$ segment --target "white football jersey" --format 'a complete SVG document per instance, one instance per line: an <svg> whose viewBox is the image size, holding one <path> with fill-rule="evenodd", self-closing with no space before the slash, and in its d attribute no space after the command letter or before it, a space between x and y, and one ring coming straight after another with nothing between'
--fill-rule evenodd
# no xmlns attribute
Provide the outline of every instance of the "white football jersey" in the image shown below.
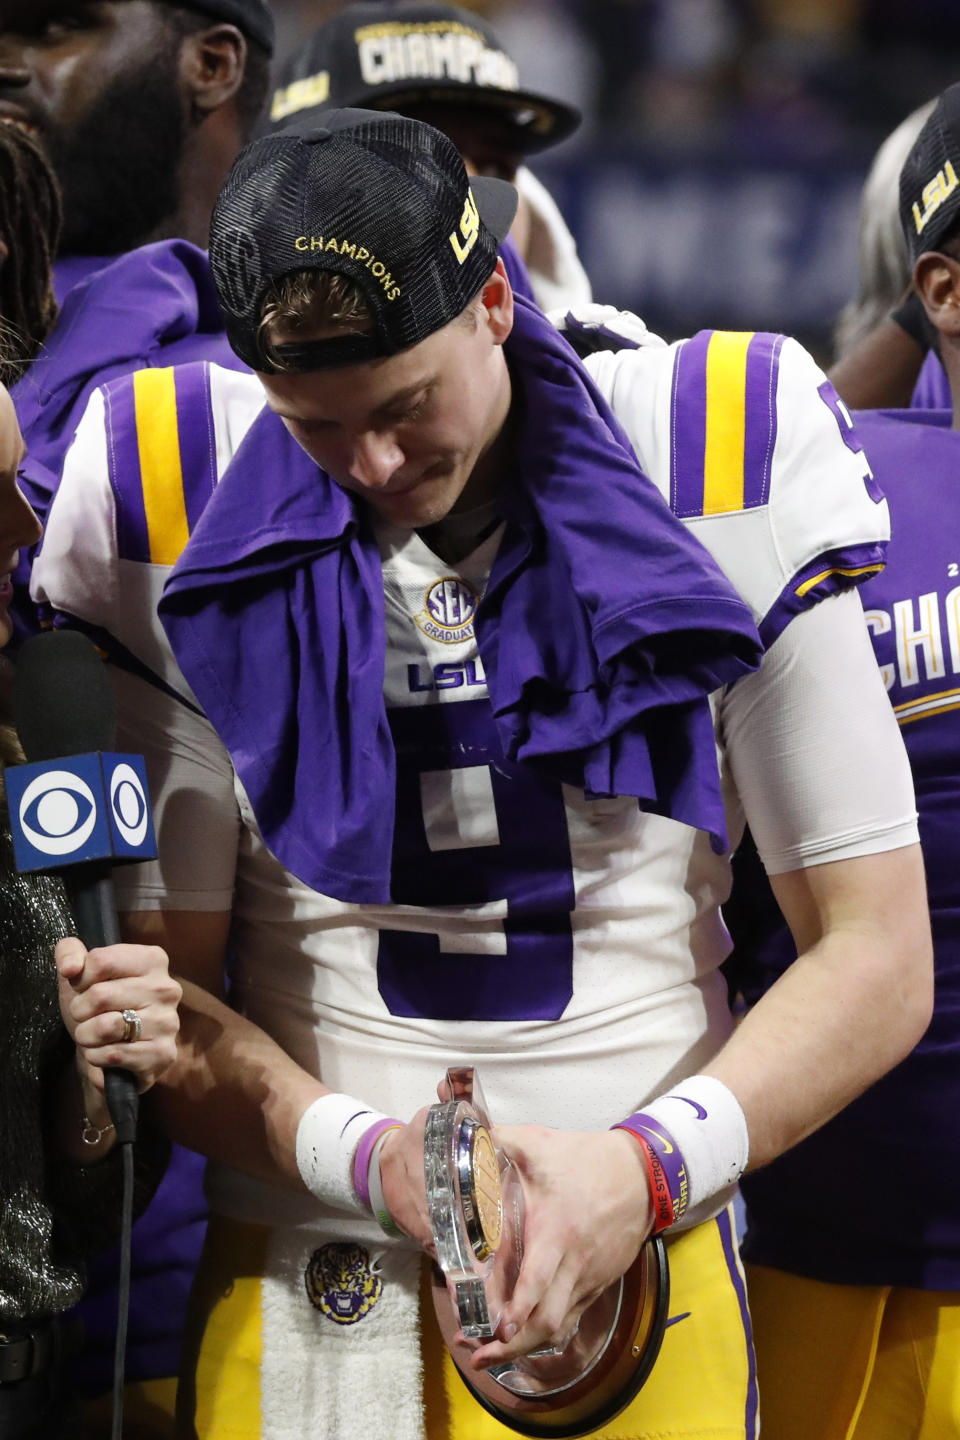
<svg viewBox="0 0 960 1440"><path fill-rule="evenodd" d="M404 1120L430 1101L448 1063L476 1063L498 1120L601 1129L710 1060L732 1028L720 964L729 947L719 910L730 885L729 855L716 853L707 834L641 811L634 798L594 799L505 760L498 746L473 624L499 540L498 530L457 566L441 561L418 534L380 527L387 631L385 698L398 759L392 905L350 905L310 891L269 853L225 751L204 719L173 696L192 698L155 616L156 602L184 531L145 503L144 527L110 459L121 443L109 418L121 406L94 398L69 458L35 574L35 594L117 641L163 683L164 690L129 672L116 676L126 746L147 751L162 858L117 876L123 907L233 910L230 959L234 1001L308 1071ZM886 532L886 506L870 494L865 463L812 360L792 340L749 349L749 338L720 336L714 361L678 347L593 356L589 367L623 423L646 472L727 570L772 646L759 672L712 698L731 845L742 832L744 808L772 871L911 844L917 838L909 774L853 595L808 607L850 573ZM203 485L215 483L263 403L258 381L205 366L196 386L212 436ZM317 1208L216 1167L209 1182L216 1209L255 1221ZM882 704L861 730L844 736L844 717L874 681ZM794 764L785 728L807 726L808 754ZM796 713L784 719L781 699L793 675ZM162 463L190 487L180 451ZM131 407L139 427L149 412Z"/></svg>

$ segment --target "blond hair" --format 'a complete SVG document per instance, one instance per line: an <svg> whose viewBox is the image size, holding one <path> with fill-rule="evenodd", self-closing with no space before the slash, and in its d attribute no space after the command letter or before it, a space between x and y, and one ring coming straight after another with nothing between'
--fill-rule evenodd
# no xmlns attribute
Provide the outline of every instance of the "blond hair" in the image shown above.
<svg viewBox="0 0 960 1440"><path fill-rule="evenodd" d="M367 300L358 286L345 275L319 270L305 270L279 277L270 284L261 303L261 317L257 334L258 353L274 370L283 371L292 368L278 351L278 346L303 338L329 337L330 332L363 334L372 326L373 316Z"/></svg>

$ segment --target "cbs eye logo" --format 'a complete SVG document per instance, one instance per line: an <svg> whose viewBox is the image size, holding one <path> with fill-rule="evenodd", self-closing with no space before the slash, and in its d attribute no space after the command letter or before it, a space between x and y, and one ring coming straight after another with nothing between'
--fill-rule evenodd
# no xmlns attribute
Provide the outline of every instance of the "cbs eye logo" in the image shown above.
<svg viewBox="0 0 960 1440"><path fill-rule="evenodd" d="M97 824L97 798L89 785L78 774L62 770L46 772L34 778L26 788L19 804L19 820L24 837L39 853L53 857L69 856L82 849L92 835ZM122 840L131 847L141 846L146 837L149 824L149 813L146 797L139 777L130 765L121 762L112 771L109 786L109 797L113 823Z"/></svg>
<svg viewBox="0 0 960 1440"><path fill-rule="evenodd" d="M40 853L52 856L68 855L82 848L92 835L97 819L96 797L90 787L78 776L68 771L50 771L36 777L26 788L20 802L19 819L24 836Z"/></svg>
<svg viewBox="0 0 960 1440"><path fill-rule="evenodd" d="M122 839L128 844L135 847L142 845L146 837L149 823L149 811L145 794L139 777L129 764L121 762L114 769L110 779L109 794L113 821Z"/></svg>

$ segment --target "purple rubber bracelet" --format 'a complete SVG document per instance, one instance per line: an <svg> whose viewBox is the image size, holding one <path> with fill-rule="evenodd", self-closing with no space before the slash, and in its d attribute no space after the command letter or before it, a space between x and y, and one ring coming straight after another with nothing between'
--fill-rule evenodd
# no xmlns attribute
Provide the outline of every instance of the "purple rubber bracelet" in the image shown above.
<svg viewBox="0 0 960 1440"><path fill-rule="evenodd" d="M368 1174L373 1150L379 1137L389 1130L395 1128L402 1128L402 1121L390 1118L384 1118L370 1126L363 1134L356 1148L353 1165L353 1187L357 1196L364 1205L372 1211L369 1189Z"/></svg>
<svg viewBox="0 0 960 1440"><path fill-rule="evenodd" d="M652 1149L660 1162L673 1204L673 1219L674 1223L682 1217L687 1207L689 1196L689 1183L683 1156L673 1138L660 1121L639 1111L611 1127L628 1130L644 1140Z"/></svg>

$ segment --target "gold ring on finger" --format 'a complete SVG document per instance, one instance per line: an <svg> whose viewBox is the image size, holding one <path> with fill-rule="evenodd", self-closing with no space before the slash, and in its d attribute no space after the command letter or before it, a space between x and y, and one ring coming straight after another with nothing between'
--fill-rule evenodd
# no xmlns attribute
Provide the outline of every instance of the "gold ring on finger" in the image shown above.
<svg viewBox="0 0 960 1440"><path fill-rule="evenodd" d="M141 1040L142 1026L141 1018L136 1010L127 1008L121 1011L121 1016L124 1022L124 1029L121 1039L123 1043Z"/></svg>

